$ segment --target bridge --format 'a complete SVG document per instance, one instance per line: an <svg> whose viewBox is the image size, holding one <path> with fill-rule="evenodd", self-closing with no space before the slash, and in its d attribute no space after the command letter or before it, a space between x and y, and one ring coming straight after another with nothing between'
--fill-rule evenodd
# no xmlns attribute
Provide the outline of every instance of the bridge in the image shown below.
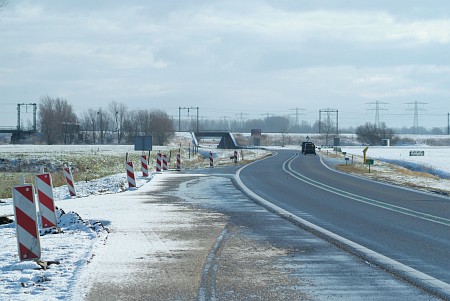
<svg viewBox="0 0 450 301"><path fill-rule="evenodd" d="M19 129L16 127L0 127L0 134L11 134L11 143L17 143L22 140L24 140L29 136L37 132L37 130L33 129Z"/></svg>
<svg viewBox="0 0 450 301"><path fill-rule="evenodd" d="M235 139L232 133L231 132L223 131L199 131L197 132L193 132L192 134L194 139L194 143L197 147L199 145L198 141L202 138L219 138L221 139L219 143L218 148L223 149L234 149L239 148L238 144Z"/></svg>

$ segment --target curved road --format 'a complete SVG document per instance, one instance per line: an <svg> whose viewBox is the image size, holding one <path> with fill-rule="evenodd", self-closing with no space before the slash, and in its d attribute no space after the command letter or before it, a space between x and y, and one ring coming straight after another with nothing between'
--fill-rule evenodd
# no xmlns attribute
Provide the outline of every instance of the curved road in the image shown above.
<svg viewBox="0 0 450 301"><path fill-rule="evenodd" d="M375 182L333 171L322 164L320 156L298 154L296 151L281 150L276 155L249 165L243 168L240 173L240 179L246 186L259 196L279 207L305 220L365 247L450 285L450 199L429 194Z"/></svg>

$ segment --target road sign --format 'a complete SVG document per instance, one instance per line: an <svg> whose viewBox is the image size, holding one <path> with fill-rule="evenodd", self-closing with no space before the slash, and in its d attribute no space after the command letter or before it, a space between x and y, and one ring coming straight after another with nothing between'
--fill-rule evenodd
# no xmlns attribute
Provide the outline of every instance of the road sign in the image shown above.
<svg viewBox="0 0 450 301"><path fill-rule="evenodd" d="M424 151L410 151L409 154L409 156L424 156Z"/></svg>
<svg viewBox="0 0 450 301"><path fill-rule="evenodd" d="M151 151L152 149L152 136L136 136L134 140L134 150L139 151Z"/></svg>
<svg viewBox="0 0 450 301"><path fill-rule="evenodd" d="M365 164L369 165L373 165L374 164L374 160L372 159L366 159L365 162Z"/></svg>

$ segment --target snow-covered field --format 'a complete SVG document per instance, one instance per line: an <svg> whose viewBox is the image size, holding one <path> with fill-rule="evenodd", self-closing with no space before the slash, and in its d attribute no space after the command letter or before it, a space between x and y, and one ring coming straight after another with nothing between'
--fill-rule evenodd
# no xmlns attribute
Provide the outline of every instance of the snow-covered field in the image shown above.
<svg viewBox="0 0 450 301"><path fill-rule="evenodd" d="M41 235L42 259L56 262L46 270L39 269L34 262L22 262L18 260L15 224L0 225L0 300L55 300L80 298L86 285L83 281L83 270L94 254L96 249L103 244L108 235L108 229L115 226L108 220L102 220L99 213L106 209L111 210L110 214L131 221L139 208L126 210L130 200L139 198L139 192L151 190L153 174L148 178L137 177L137 189L127 189L125 172L91 181L77 181L75 186L78 193L76 198L71 199L65 186L53 189L57 207L66 212L58 211L61 233ZM434 148L425 147L370 147L366 155L373 159L395 162L401 161L403 165L410 164L414 166L427 166L437 174L447 176L450 172L450 148ZM53 147L50 151L57 154L68 152L108 152L120 154L130 150L130 146L116 147L100 146L95 150L90 146ZM19 148L8 146L0 146L0 154L13 156L14 153L25 153L32 148L35 153L48 154L50 148L44 146ZM159 207L155 205L151 212L159 219L177 219L176 212L167 206ZM2 199L0 205L0 215L13 213L12 199ZM363 147L346 147L341 150L361 157ZM247 158L255 158L264 156L268 153L259 149L245 154ZM229 161L230 150L215 153L216 160ZM425 150L425 157L409 157L409 150ZM155 244L146 246L146 250L160 251L164 246ZM208 167L208 161L197 161L196 167ZM109 256L120 256L121 249L117 249L117 254L109 254ZM72 208L80 208L81 216Z"/></svg>
<svg viewBox="0 0 450 301"><path fill-rule="evenodd" d="M400 147L369 147L366 154L367 158L371 158L397 164L398 165L406 167L410 170L427 172L441 177L442 178L450 178L450 147L409 146L402 146ZM362 156L364 147L358 147L342 147L342 151L352 154ZM416 153L423 151L424 156L410 156L411 151Z"/></svg>

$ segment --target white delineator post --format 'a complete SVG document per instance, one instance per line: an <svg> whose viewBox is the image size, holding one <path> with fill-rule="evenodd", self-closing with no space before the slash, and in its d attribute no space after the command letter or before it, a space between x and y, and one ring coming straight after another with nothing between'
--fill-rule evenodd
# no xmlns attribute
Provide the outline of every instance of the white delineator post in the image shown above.
<svg viewBox="0 0 450 301"><path fill-rule="evenodd" d="M149 176L147 160L147 156L146 155L142 155L140 156L141 164L141 169L143 176L143 177L147 177Z"/></svg>
<svg viewBox="0 0 450 301"><path fill-rule="evenodd" d="M179 153L177 154L176 169L177 171L181 171L181 154Z"/></svg>
<svg viewBox="0 0 450 301"><path fill-rule="evenodd" d="M211 150L209 154L210 167L213 167L214 165L214 163L213 154Z"/></svg>
<svg viewBox="0 0 450 301"><path fill-rule="evenodd" d="M57 227L57 218L55 210L53 191L52 181L50 173L45 173L36 175L36 188L38 193L39 207L42 228L46 228Z"/></svg>
<svg viewBox="0 0 450 301"><path fill-rule="evenodd" d="M167 157L166 155L162 155L163 166L163 170L166 170L164 171L168 170Z"/></svg>
<svg viewBox="0 0 450 301"><path fill-rule="evenodd" d="M40 239L38 229L37 216L35 200L35 194L33 185L27 184L13 187L13 200L15 217L19 257L21 261L26 260L36 260L40 259L41 255Z"/></svg>
<svg viewBox="0 0 450 301"><path fill-rule="evenodd" d="M159 172L161 171L162 167L162 161L161 163L162 159L161 154L162 153L158 152L156 158L156 171Z"/></svg>
<svg viewBox="0 0 450 301"><path fill-rule="evenodd" d="M129 188L135 188L136 186L136 184L134 172L133 162L126 162L127 178Z"/></svg>
<svg viewBox="0 0 450 301"><path fill-rule="evenodd" d="M64 170L64 174L68 188L71 197L76 196L76 192L75 190L73 178L72 173L70 167L66 167L65 165Z"/></svg>

